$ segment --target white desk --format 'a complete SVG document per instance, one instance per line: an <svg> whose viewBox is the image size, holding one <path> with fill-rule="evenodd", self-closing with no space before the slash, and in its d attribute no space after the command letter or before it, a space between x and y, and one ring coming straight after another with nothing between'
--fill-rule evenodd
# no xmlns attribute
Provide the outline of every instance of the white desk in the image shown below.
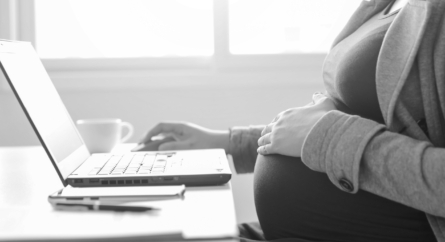
<svg viewBox="0 0 445 242"><path fill-rule="evenodd" d="M0 209L27 209L31 208L40 210L44 213L59 213L61 212L51 210L46 197L51 193L63 187L62 184L42 147L0 147ZM237 235L235 211L230 183L221 186L203 187L191 187L186 189L185 200L181 202L184 209L177 217L182 221L180 225L185 237L189 239L208 238L221 239ZM2 216L0 213L0 232L3 230L12 226L8 220L12 216ZM85 216L85 223L88 223L88 217L92 212L87 212L82 216ZM46 220L42 218L43 224Z"/></svg>

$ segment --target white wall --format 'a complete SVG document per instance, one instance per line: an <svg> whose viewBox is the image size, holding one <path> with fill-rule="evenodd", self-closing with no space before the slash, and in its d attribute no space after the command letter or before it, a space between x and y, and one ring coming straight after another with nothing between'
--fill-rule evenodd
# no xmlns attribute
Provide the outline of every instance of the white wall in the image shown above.
<svg viewBox="0 0 445 242"><path fill-rule="evenodd" d="M117 117L134 124L136 134L129 142L137 142L147 130L161 120L184 120L196 123L213 129L225 129L236 125L265 124L270 122L279 112L288 108L306 104L310 101L313 92L323 90L321 82L321 65L300 70L262 71L241 71L221 73L209 78L208 82L204 81L195 83L190 81L191 76L177 77L177 85L140 85L136 87L131 85L89 86L89 82L73 79L71 84L56 80L55 83L65 104L73 119L92 118ZM2 80L0 91L0 146L12 146L39 145L38 141L19 105L12 93ZM235 175L232 181L237 211L238 222L257 220L253 202L252 175Z"/></svg>

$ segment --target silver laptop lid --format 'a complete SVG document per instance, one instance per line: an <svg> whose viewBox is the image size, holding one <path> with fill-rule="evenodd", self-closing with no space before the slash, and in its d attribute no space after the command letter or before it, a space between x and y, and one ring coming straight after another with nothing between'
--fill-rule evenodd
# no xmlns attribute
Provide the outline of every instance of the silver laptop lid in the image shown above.
<svg viewBox="0 0 445 242"><path fill-rule="evenodd" d="M0 65L3 72L39 139L58 173L65 186L66 184L65 179L83 162L87 159L90 155L69 114L37 54L30 43L26 42L8 41L0 40Z"/></svg>

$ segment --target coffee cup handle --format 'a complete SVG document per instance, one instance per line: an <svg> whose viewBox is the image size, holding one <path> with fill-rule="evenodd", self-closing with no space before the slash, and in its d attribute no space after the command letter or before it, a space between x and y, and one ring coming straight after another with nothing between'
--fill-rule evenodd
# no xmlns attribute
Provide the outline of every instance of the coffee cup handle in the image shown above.
<svg viewBox="0 0 445 242"><path fill-rule="evenodd" d="M126 127L128 129L128 133L122 138L121 138L120 142L123 143L125 142L132 137L134 130L133 125L128 122L123 122L121 123L122 127Z"/></svg>

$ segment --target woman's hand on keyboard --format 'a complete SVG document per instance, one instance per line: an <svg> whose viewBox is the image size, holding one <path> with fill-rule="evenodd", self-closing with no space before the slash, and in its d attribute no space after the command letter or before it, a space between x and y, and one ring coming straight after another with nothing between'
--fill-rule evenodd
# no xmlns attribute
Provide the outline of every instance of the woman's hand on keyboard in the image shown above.
<svg viewBox="0 0 445 242"><path fill-rule="evenodd" d="M174 137L173 141L170 140L159 145L159 150L173 150L196 149L217 148L221 148L227 151L229 143L229 130L212 130L187 122L161 122L151 129L144 137L139 144L144 144L148 145L153 142L161 140L167 137Z"/></svg>

